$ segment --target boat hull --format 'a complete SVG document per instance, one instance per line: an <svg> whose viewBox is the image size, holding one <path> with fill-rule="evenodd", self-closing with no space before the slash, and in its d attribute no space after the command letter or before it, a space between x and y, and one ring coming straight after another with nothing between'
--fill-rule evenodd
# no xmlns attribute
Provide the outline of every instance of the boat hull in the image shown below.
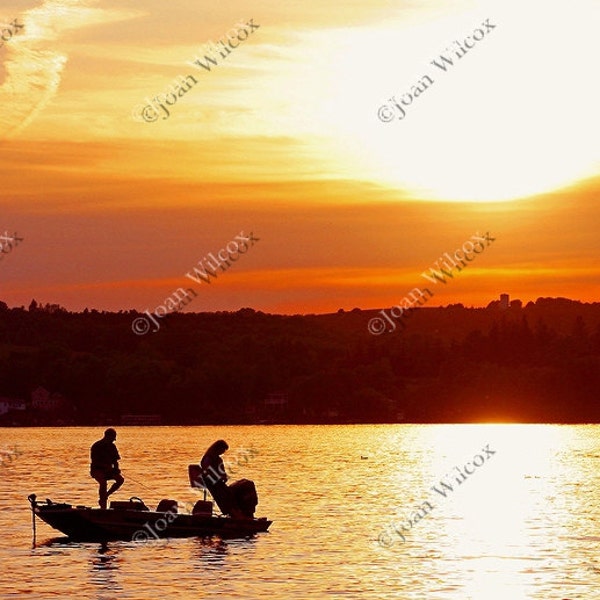
<svg viewBox="0 0 600 600"><path fill-rule="evenodd" d="M98 509L80 506L74 507L68 504L34 503L32 509L35 515L53 528L63 533L75 541L107 541L111 540L144 541L163 538L204 537L216 535L224 539L241 538L267 531L272 522L266 518L254 519L239 519L199 514L181 514L174 512L163 512L129 509Z"/></svg>

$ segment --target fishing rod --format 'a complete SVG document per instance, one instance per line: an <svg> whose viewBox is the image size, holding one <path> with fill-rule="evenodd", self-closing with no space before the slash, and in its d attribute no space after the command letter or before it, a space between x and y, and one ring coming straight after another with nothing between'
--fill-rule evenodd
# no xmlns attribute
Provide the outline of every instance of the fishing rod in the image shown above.
<svg viewBox="0 0 600 600"><path fill-rule="evenodd" d="M137 484L150 491L155 491L153 490L147 486L129 475L126 478Z"/></svg>

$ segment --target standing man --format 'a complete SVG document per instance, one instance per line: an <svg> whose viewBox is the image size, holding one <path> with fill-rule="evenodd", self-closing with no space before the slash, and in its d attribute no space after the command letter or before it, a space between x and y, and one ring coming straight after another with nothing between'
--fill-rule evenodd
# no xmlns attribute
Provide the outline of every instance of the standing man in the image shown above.
<svg viewBox="0 0 600 600"><path fill-rule="evenodd" d="M91 461L90 474L99 484L99 504L101 509L107 509L107 498L122 486L124 479L120 473L118 462L121 458L114 442L117 436L116 431L112 428L107 428L104 433L104 437L100 440L96 441L91 447ZM114 480L112 486L107 490L107 480Z"/></svg>

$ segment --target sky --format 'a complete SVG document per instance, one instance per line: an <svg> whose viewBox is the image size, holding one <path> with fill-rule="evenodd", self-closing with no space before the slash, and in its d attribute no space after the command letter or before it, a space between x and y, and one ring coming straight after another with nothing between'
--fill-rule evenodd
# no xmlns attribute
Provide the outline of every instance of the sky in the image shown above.
<svg viewBox="0 0 600 600"><path fill-rule="evenodd" d="M485 306L502 292L526 302L551 295L589 302L600 301L597 225L600 221L598 38L600 3L594 1L491 0L306 0L302 3L277 1L97 0L3 1L0 10L0 34L7 38L0 48L0 233L16 233L24 240L0 261L0 300L12 306L55 302L70 310L152 310L180 287L193 287L199 294L184 311L231 311L249 307L271 313L304 314L387 307L396 304L413 288L429 284L421 274L475 235L489 233L496 240L446 284L438 284L428 307L460 302L467 306ZM208 252L215 254L242 232L260 240L211 283L196 284L185 276ZM194 80L165 111L158 105L181 79ZM224 57L207 51L207 45L229 35L235 47ZM247 39L236 38L246 22Z"/></svg>

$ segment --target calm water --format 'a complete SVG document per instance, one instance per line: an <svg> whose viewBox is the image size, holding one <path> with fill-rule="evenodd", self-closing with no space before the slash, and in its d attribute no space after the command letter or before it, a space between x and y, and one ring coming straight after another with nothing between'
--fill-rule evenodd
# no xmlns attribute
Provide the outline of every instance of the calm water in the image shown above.
<svg viewBox="0 0 600 600"><path fill-rule="evenodd" d="M120 427L118 441L126 484L113 498L124 499L137 494L153 507L164 496L191 503L199 497L187 485L187 468L213 440L223 437L229 442L235 476L253 478L260 494L257 515L274 519L270 532L249 540L231 541L187 539L107 544L66 544L60 534L38 520L37 546L32 549L31 518L26 496L34 491L39 497L90 505L96 503L96 485L88 476L88 447L101 436L101 428L35 429L0 429L0 451L16 447L21 454L1 467L0 598L153 599L180 598L285 599L338 598L446 600L600 599L600 426L384 426L291 426L160 428ZM485 462L459 486L451 472L480 454ZM257 453L244 465L234 465L240 448L253 448ZM431 489L443 478L454 490L443 496ZM414 512L427 500L433 508L424 514ZM395 522L406 542L389 526ZM486 457L482 449L487 445L495 454ZM379 534L391 547L381 547Z"/></svg>

